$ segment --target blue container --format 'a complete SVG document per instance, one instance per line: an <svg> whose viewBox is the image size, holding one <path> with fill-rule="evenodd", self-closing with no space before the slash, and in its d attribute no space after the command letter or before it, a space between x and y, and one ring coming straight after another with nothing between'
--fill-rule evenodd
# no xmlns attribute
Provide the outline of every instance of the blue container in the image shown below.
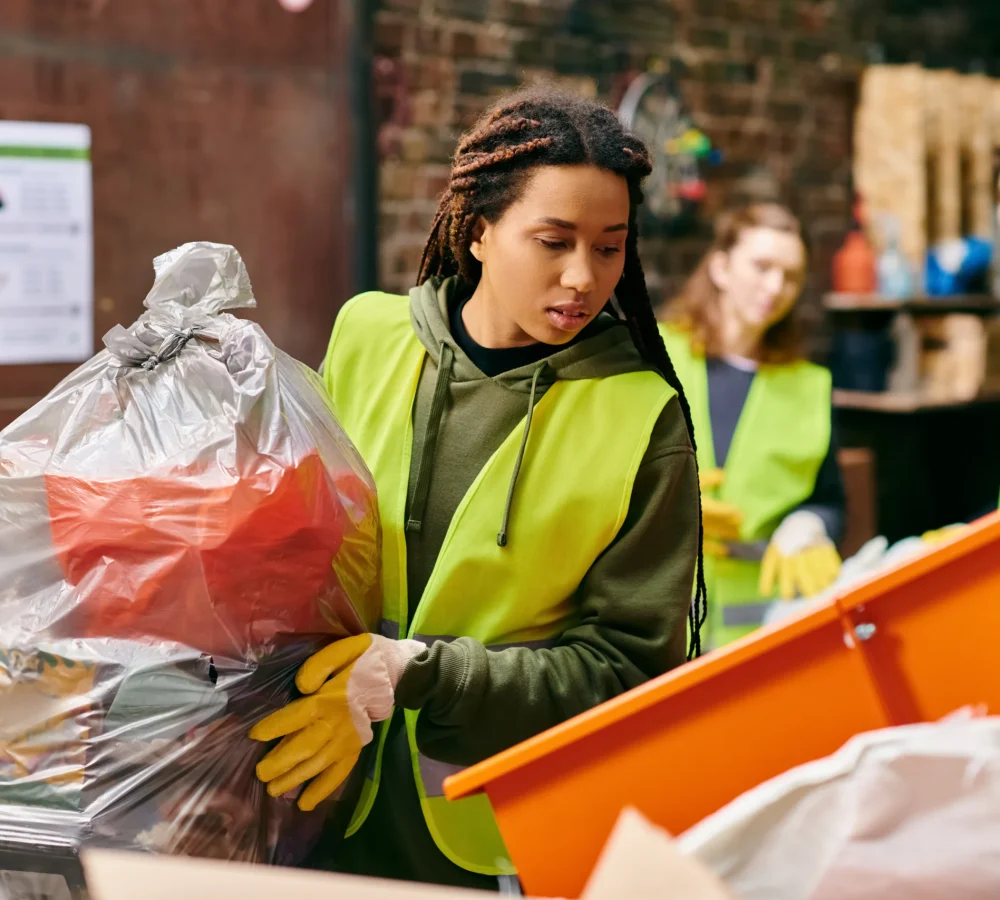
<svg viewBox="0 0 1000 900"><path fill-rule="evenodd" d="M992 253L992 245L990 241L972 237L934 247L927 253L926 288L929 296L949 296L985 292Z"/></svg>

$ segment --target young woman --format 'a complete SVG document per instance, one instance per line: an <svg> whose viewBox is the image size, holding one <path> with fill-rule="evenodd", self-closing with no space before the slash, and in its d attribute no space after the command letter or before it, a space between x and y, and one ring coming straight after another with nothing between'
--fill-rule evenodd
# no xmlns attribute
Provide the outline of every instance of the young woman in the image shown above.
<svg viewBox="0 0 1000 900"><path fill-rule="evenodd" d="M418 282L408 298L374 293L355 298L340 312L322 372L339 416L375 476L383 522L383 635L340 640L305 664L297 682L307 696L256 726L257 739L286 738L257 769L273 794L286 793L312 778L298 802L308 809L340 784L379 721L376 756L336 866L341 871L497 889L497 879L514 875L486 798L449 802L442 796L442 779L683 663L690 618L691 653L698 654L704 589L691 601L691 586L701 575L699 493L690 417L684 394L659 334L637 252L636 211L650 164L646 148L600 105L569 95L537 90L507 98L461 139L422 260Z"/></svg>
<svg viewBox="0 0 1000 900"><path fill-rule="evenodd" d="M782 598L816 594L834 582L841 563L834 544L841 537L844 521L844 496L832 435L829 371L805 361L794 309L805 283L807 256L800 223L785 207L759 203L721 217L714 243L680 295L666 306L661 332L690 401L705 495L706 572L710 607L708 643L717 647L758 627L776 589Z"/></svg>

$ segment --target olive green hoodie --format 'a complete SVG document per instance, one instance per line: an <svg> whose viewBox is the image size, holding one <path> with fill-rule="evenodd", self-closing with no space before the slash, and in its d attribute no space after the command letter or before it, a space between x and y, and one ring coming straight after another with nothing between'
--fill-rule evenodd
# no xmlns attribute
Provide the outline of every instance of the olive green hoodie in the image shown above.
<svg viewBox="0 0 1000 900"><path fill-rule="evenodd" d="M594 564L576 593L577 621L551 649L516 648L492 652L471 638L436 643L407 666L396 692L396 706L421 710L416 739L427 757L466 766L488 757L667 671L685 661L686 621L698 542L698 487L695 460L679 404L674 398L664 408L637 474L627 518L615 540ZM451 278L438 287L429 282L410 292L412 326L428 352L413 409L414 432L409 487L406 542L410 621L422 594L457 506L485 463L526 414L535 380L535 402L556 381L605 377L646 368L625 326L603 315L594 334L536 363L490 379L473 364L451 335L448 305L456 300L457 282ZM477 885L483 877L461 872L436 850L422 821L401 716L395 716L384 758L379 795L366 825L344 845L344 870L422 880ZM520 517L531 515L531 497L516 493L505 529L514 540ZM507 517L502 507L496 511L498 533Z"/></svg>

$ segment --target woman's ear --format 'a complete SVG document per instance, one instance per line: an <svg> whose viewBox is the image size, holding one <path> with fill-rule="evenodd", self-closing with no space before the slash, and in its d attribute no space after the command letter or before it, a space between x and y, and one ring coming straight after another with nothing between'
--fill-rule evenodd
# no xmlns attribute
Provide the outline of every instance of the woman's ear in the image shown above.
<svg viewBox="0 0 1000 900"><path fill-rule="evenodd" d="M490 226L481 217L473 229L472 238L469 247L470 252L475 259L481 263L484 261L485 253L485 246L487 242Z"/></svg>
<svg viewBox="0 0 1000 900"><path fill-rule="evenodd" d="M729 259L728 253L720 250L713 251L708 261L708 274L714 286L721 292L727 292L730 282Z"/></svg>

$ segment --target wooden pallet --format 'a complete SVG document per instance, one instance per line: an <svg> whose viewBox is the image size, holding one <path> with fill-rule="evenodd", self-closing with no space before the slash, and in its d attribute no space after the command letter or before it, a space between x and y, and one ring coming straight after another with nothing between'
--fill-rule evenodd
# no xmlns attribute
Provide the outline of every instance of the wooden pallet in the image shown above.
<svg viewBox="0 0 1000 900"><path fill-rule="evenodd" d="M856 111L854 175L857 188L865 202L869 237L877 248L883 245L881 218L885 213L897 217L902 248L918 274L923 272L927 248L941 241L967 236L992 239L996 204L994 153L1000 146L1000 81L981 75L963 75L950 71L930 71L915 65L868 67L862 78L859 106Z"/></svg>

